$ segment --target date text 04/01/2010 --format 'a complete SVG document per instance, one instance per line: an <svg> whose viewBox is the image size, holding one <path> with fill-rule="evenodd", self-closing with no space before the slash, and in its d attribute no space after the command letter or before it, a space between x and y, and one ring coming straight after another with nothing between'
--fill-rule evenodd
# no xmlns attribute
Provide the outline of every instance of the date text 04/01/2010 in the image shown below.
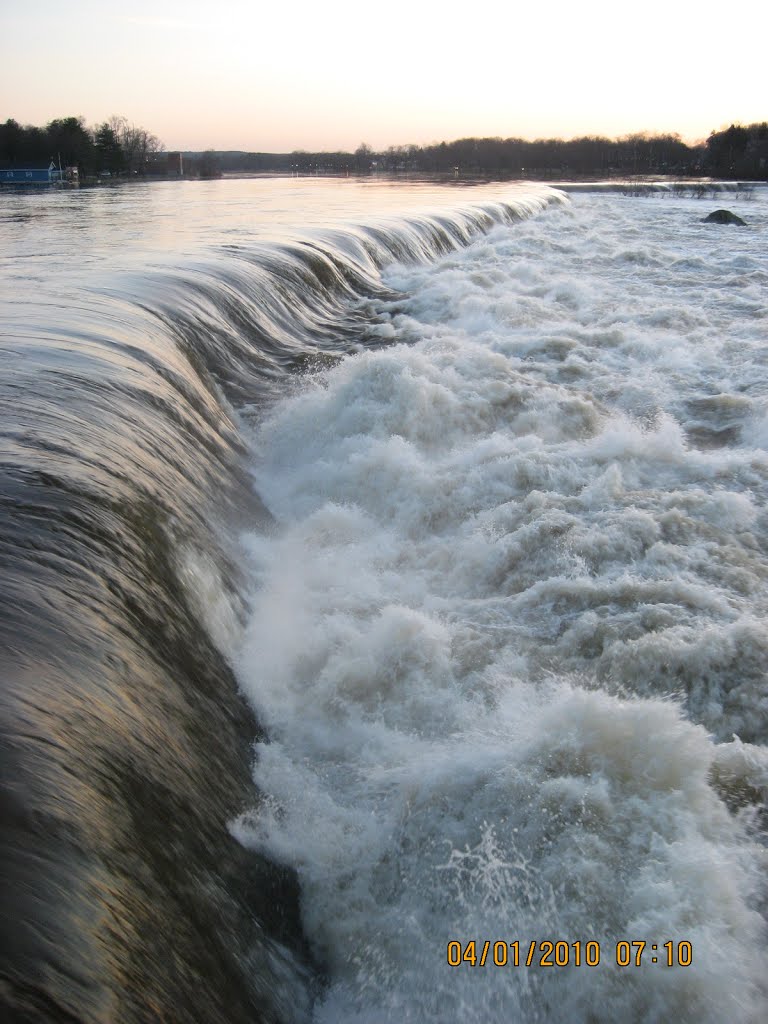
<svg viewBox="0 0 768 1024"><path fill-rule="evenodd" d="M532 940L528 943L517 941L487 940L451 941L447 944L447 962L450 967L468 966L533 967L598 966L601 961L601 943L594 941ZM692 964L692 943L687 940L650 943L644 940L620 940L610 945L611 952L610 961L620 967L639 967L645 964L658 964L669 967L686 967Z"/></svg>

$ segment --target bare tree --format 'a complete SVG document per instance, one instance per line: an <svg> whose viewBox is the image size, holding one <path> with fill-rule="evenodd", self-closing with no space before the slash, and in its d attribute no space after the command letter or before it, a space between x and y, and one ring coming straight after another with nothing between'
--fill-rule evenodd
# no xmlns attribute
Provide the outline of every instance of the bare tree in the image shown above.
<svg viewBox="0 0 768 1024"><path fill-rule="evenodd" d="M127 172L132 175L142 173L151 157L163 151L164 147L161 141L155 136L142 127L129 123L125 117L120 115L113 115L106 123L113 132L121 147Z"/></svg>

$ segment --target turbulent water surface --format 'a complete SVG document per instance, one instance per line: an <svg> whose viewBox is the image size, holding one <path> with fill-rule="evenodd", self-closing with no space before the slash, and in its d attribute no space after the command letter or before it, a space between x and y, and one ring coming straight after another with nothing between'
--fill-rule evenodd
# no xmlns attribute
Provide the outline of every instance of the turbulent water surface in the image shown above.
<svg viewBox="0 0 768 1024"><path fill-rule="evenodd" d="M2 471L0 523L3 775L1 1002L7 1019L98 1022L193 1021L358 1024L474 1022L756 1022L768 1014L766 907L768 468L768 194L727 197L747 228L701 223L723 200L560 191L537 185L438 186L286 179L0 195Z"/></svg>

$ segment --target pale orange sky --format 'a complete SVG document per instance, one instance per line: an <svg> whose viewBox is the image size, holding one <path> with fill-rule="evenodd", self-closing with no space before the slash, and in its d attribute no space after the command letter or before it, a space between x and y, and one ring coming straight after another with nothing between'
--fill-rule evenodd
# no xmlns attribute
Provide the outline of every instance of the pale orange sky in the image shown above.
<svg viewBox="0 0 768 1024"><path fill-rule="evenodd" d="M768 120L768 96L764 76L768 3L747 0L739 4L737 16L701 3L677 2L666 6L609 3L604 0L517 6L479 1L451 7L446 3L394 0L378 6L351 0L301 0L264 5L250 0L138 0L117 8L92 0L42 0L26 8L0 0L0 121L12 116L23 123L42 124L55 117L83 114L89 126L120 113L160 137L168 149L237 149L269 151L353 149L363 140L376 148L473 136L569 137L587 133L614 136L642 130L678 132L690 142L734 121Z"/></svg>

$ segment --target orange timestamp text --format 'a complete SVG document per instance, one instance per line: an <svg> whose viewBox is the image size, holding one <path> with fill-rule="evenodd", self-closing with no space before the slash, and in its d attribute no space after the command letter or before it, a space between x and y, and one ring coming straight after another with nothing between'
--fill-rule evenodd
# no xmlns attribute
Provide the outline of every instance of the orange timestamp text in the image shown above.
<svg viewBox="0 0 768 1024"><path fill-rule="evenodd" d="M527 942L502 940L472 940L465 941L453 940L447 943L447 964L452 967L483 967L487 966L506 967L557 967L576 966L597 967L604 953L600 941L531 940ZM652 943L642 940L620 940L607 944L611 952L603 963L612 963L619 967L639 967L648 963L671 967L689 967L693 961L692 943L687 940Z"/></svg>

